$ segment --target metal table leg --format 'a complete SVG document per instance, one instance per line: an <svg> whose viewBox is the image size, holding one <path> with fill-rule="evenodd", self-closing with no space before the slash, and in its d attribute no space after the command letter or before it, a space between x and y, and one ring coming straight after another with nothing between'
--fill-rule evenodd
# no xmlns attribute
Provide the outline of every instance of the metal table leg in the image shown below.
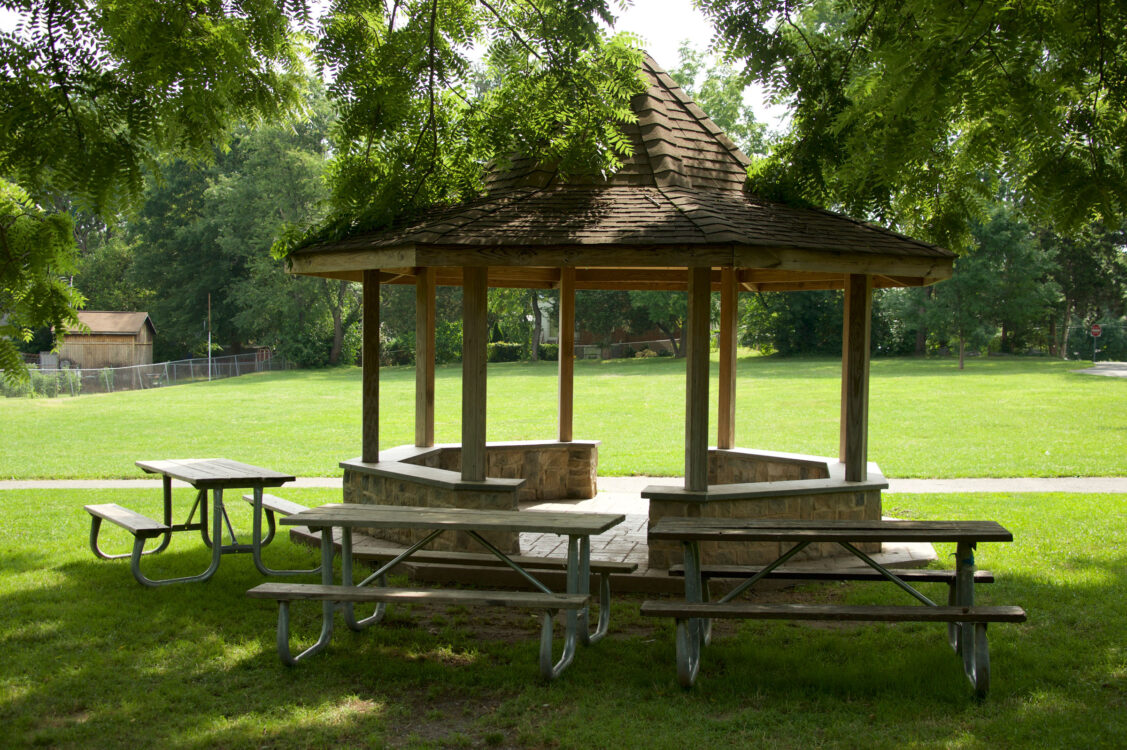
<svg viewBox="0 0 1127 750"><path fill-rule="evenodd" d="M273 524L271 524L271 534L265 541L262 536L263 490L261 486L255 486L253 490L253 500L252 555L255 566L262 575L291 575L314 574L320 571L321 567L302 570L284 570L268 568L262 561L261 552L262 547L269 543L273 536ZM345 532L350 534L350 529ZM350 555L344 558L349 559Z"/></svg>
<svg viewBox="0 0 1127 750"><path fill-rule="evenodd" d="M277 645L280 659L286 666L292 666L321 651L327 646L331 639L333 631L333 620L336 607L333 601L322 601L322 628L317 642L294 657L289 646L290 633L289 602L282 600L279 604L279 616L277 634ZM325 527L322 532L321 545L321 563L320 567L322 584L333 585L333 567L332 562L333 554L332 527Z"/></svg>
<svg viewBox="0 0 1127 750"><path fill-rule="evenodd" d="M699 618L677 619L676 628L676 654L678 681L683 687L688 688L692 686L699 671L701 650L710 639L710 620ZM700 603L705 597L702 582L700 561L699 544L695 541L683 541L684 561L685 595L686 602Z"/></svg>
<svg viewBox="0 0 1127 750"><path fill-rule="evenodd" d="M222 553L222 545L217 543L211 546L212 556L211 563L205 572L199 575L160 580L148 578L140 571L140 565L145 539L136 537L131 558L131 570L136 580L143 585L153 587L177 583L205 581L211 578L218 569ZM222 490L217 489L212 492L214 505L212 520L212 535L217 540L221 540L223 515Z"/></svg>
<svg viewBox="0 0 1127 750"><path fill-rule="evenodd" d="M352 630L358 632L383 619L387 606L385 602L378 602L373 614L360 620L355 617L353 602L340 602L346 624ZM352 553L353 541L351 527L342 527L341 550L342 586L354 586ZM387 587L386 576L382 572L376 578L377 586ZM325 529L322 534L331 533L331 529Z"/></svg>
<svg viewBox="0 0 1127 750"><path fill-rule="evenodd" d="M552 661L552 623L555 611L544 612L542 620L540 656L540 674L547 680L555 679L569 666L575 655L581 621L579 611L568 609L565 618L566 623L564 644L560 659L553 666ZM568 535L568 558L566 584L566 592L570 594L583 593L581 588L589 588L589 537L577 535ZM587 572L581 585L580 579L582 570ZM585 549L588 556L582 555ZM588 543L581 544L580 539Z"/></svg>

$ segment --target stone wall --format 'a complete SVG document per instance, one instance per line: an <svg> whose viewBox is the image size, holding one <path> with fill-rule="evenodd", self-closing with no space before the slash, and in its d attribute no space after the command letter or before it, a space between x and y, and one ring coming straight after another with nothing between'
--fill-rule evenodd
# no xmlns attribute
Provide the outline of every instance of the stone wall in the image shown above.
<svg viewBox="0 0 1127 750"><path fill-rule="evenodd" d="M709 485L737 484L741 483L815 479L826 479L830 476L826 460L787 454L741 449L714 449L709 450Z"/></svg>
<svg viewBox="0 0 1127 750"><path fill-rule="evenodd" d="M517 510L516 488L507 487L494 490L458 489L422 482L409 478L382 476L345 466L343 498L345 503L500 510ZM462 551L485 551L481 544L462 531L447 531L428 544L427 549ZM371 536L405 545L414 544L431 532L419 530L385 529L362 529ZM514 532L493 532L482 535L506 554L519 554L519 535Z"/></svg>
<svg viewBox="0 0 1127 750"><path fill-rule="evenodd" d="M526 479L525 483L517 493L517 502L528 502L594 498L597 492L598 441L565 442L488 442L486 450L486 475L490 477ZM457 445L439 445L433 450L404 460L409 463L453 471L461 471L461 447Z"/></svg>
<svg viewBox="0 0 1127 750"><path fill-rule="evenodd" d="M827 491L772 497L757 496L753 498L679 501L650 499L649 522L651 526L659 519L666 516L715 518L875 520L881 518L881 490L876 489L865 491ZM763 565L771 562L793 545L772 543L726 543L704 542L700 544L702 564L733 565ZM649 545L649 566L653 569L666 569L683 563L683 551L680 543L651 541ZM791 560L796 562L847 553L838 545L830 543L816 543L810 545ZM868 554L880 552L880 545L874 542L856 545Z"/></svg>

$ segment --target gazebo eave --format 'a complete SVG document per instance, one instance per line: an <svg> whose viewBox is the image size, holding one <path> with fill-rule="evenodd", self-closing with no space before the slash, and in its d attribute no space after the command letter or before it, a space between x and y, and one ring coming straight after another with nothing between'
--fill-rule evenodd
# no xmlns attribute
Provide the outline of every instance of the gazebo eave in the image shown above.
<svg viewBox="0 0 1127 750"><path fill-rule="evenodd" d="M876 288L926 286L951 277L953 259L946 257L912 256L851 251L744 245L698 246L573 245L556 247L460 246L406 245L390 248L307 251L291 256L290 270L294 273L360 282L365 271L379 271L381 284L413 284L420 268L435 268L438 286L462 286L462 268L488 266L488 286L515 288L559 288L560 268L577 268L576 289L686 290L685 268L711 267L713 290L719 290L719 268L738 268L738 282L743 291L786 291L842 289L846 273L872 276Z"/></svg>

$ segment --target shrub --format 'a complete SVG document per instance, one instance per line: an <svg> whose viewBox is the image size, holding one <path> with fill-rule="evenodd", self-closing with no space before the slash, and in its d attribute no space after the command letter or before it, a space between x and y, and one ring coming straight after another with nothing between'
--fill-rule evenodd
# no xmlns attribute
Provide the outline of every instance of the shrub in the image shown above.
<svg viewBox="0 0 1127 750"><path fill-rule="evenodd" d="M61 374L64 385L62 386L66 392L73 396L77 396L81 392L82 382L81 373L76 370L65 369Z"/></svg>
<svg viewBox="0 0 1127 750"><path fill-rule="evenodd" d="M659 355L648 347L643 349L636 351L634 355L635 358L649 358L656 357Z"/></svg>
<svg viewBox="0 0 1127 750"><path fill-rule="evenodd" d="M462 325L460 320L453 321L441 321L436 324L435 339L435 360L437 364L443 364L461 361L462 333Z"/></svg>
<svg viewBox="0 0 1127 750"><path fill-rule="evenodd" d="M657 357L673 357L674 355L673 351L669 349L662 348L657 351Z"/></svg>
<svg viewBox="0 0 1127 750"><path fill-rule="evenodd" d="M552 361L558 361L559 357L559 348L558 344L543 344L539 346L539 356L541 360Z"/></svg>
<svg viewBox="0 0 1127 750"><path fill-rule="evenodd" d="M512 362L519 361L522 357L524 347L522 344L514 342L495 342L487 344L487 362Z"/></svg>
<svg viewBox="0 0 1127 750"><path fill-rule="evenodd" d="M58 371L41 371L33 368L30 372L31 389L33 393L50 398L58 397L60 388L60 377Z"/></svg>

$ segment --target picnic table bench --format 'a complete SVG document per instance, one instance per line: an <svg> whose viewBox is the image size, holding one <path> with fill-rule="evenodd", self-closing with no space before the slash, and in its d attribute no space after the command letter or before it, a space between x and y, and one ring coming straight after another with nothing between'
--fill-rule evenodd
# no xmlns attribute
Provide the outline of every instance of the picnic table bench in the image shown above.
<svg viewBox="0 0 1127 750"><path fill-rule="evenodd" d="M649 530L649 539L681 541L686 558L680 572L685 578L685 601L645 601L642 606L642 615L675 617L676 623L677 677L684 687L692 686L699 671L701 648L709 642L711 618L911 622L947 622L949 643L962 658L964 670L980 699L989 689L989 656L986 629L989 622L1022 622L1027 618L1024 610L1015 606L975 606L974 583L994 580L990 573L980 577L975 568L974 550L979 542L1012 540L1012 534L993 521L840 521L662 518ZM759 604L735 600L759 581L770 577L817 580L890 581L919 601L922 606L865 606L796 604ZM954 542L957 546L955 571L898 571L885 568L855 546L857 542L926 542ZM704 542L774 542L794 545L765 567L701 566L699 543ZM813 542L835 542L864 562L867 569L826 572L796 571L781 567ZM709 601L706 579L723 575L747 578L719 600ZM938 605L910 584L931 581L949 583L948 605Z"/></svg>
<svg viewBox="0 0 1127 750"><path fill-rule="evenodd" d="M294 476L227 459L209 458L204 459L147 460L135 462L143 471L161 475L163 492L163 521L158 521L113 503L83 506L91 517L89 544L94 554L101 559L130 558L132 574L140 584L151 587L210 579L218 568L222 556L227 554L250 553L257 569L264 575L314 573L318 570L275 570L264 565L260 550L272 541L275 531L273 514L267 507L268 529L263 535L264 488L281 486L294 480ZM142 557L160 553L168 547L173 533L199 531L205 545L212 553L209 567L202 574L166 579L153 579L142 573L140 565ZM239 542L223 502L224 489L247 488L252 490L250 501L253 508L253 523L250 543ZM108 554L101 549L99 538L104 520L127 530L134 538L132 551L122 554ZM184 523L174 523L172 484L174 479L185 482L198 491ZM157 537L163 537L156 547L146 550L146 542ZM224 523L231 539L230 543L223 543Z"/></svg>
<svg viewBox="0 0 1127 750"><path fill-rule="evenodd" d="M340 609L349 628L358 631L382 620L388 603L427 602L531 608L543 612L539 658L541 676L550 680L558 676L573 660L577 644L591 645L605 636L609 623L609 584L600 599L599 622L594 632L589 631L590 535L605 532L625 519L617 514L526 511L502 511L349 504L330 504L288 515L280 523L321 530L321 584L262 584L248 591L248 597L275 600L279 603L277 645L281 661L290 666L324 649L332 638L334 614ZM386 575L402 562L420 555L425 559L439 553L422 548L446 531L463 531L482 545L492 559L518 573L537 590L530 592L457 590L387 587ZM506 555L481 535L494 530L567 535L566 592L554 592L537 579L522 557ZM394 551L394 556L358 584L354 583L353 570L354 555L352 533L355 528L417 529L431 532L407 549ZM303 600L322 602L322 628L316 643L295 656L290 652L289 602ZM556 612L566 611L564 644L559 659L553 664L552 625ZM340 530L341 584L333 582L334 528ZM375 603L375 612L358 620L352 605L362 602ZM552 565L537 557L537 564ZM466 553L452 553L464 559Z"/></svg>

